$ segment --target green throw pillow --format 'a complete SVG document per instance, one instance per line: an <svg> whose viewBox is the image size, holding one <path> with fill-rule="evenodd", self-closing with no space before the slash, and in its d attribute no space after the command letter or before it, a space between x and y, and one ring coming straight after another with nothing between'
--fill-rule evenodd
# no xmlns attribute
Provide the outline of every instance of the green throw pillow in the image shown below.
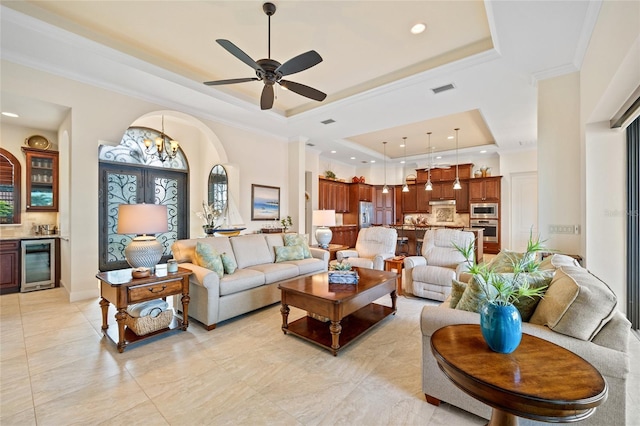
<svg viewBox="0 0 640 426"><path fill-rule="evenodd" d="M450 308L455 309L459 302L467 286L467 284L463 282L453 279L452 282L452 288L450 302Z"/></svg>
<svg viewBox="0 0 640 426"><path fill-rule="evenodd" d="M275 246L276 258L276 262L282 262L287 261L300 260L304 259L304 254L302 246L298 245L291 246Z"/></svg>
<svg viewBox="0 0 640 426"><path fill-rule="evenodd" d="M224 252L220 255L224 269L224 273L228 274L232 274L236 271L237 267L237 264L234 259L225 252Z"/></svg>
<svg viewBox="0 0 640 426"><path fill-rule="evenodd" d="M523 322L528 322L533 314L541 298L542 297L535 297L531 298L527 297L522 297L521 299L514 303L514 305L520 313ZM553 277L553 271L548 271L537 274L526 274L525 276L530 288L541 288L549 286Z"/></svg>
<svg viewBox="0 0 640 426"><path fill-rule="evenodd" d="M486 296L479 283L475 277L472 277L466 287L460 299L455 308L459 310L464 310L472 312L478 312L486 300Z"/></svg>
<svg viewBox="0 0 640 426"><path fill-rule="evenodd" d="M285 246L295 246L297 245L302 246L304 258L311 258L312 256L307 243L303 235L291 233L292 234L284 234L284 240Z"/></svg>
<svg viewBox="0 0 640 426"><path fill-rule="evenodd" d="M221 279L224 273L224 267L220 256L210 245L198 242L196 246L196 263L200 266L213 271L220 277Z"/></svg>

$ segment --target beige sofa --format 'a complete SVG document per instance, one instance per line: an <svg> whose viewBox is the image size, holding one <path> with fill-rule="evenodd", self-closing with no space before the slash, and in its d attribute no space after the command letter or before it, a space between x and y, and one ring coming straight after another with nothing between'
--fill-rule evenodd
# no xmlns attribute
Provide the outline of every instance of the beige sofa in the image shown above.
<svg viewBox="0 0 640 426"><path fill-rule="evenodd" d="M283 234L251 234L232 237L215 237L181 240L176 241L172 246L173 257L179 262L179 266L193 271L190 280L190 291L189 316L200 322L209 330L215 328L217 323L280 301L281 295L277 285L283 281L300 276L328 271L329 251L310 247L312 257L300 260L276 262L275 247L284 245ZM197 265L194 261L197 242L211 245L218 254L225 253L234 260L238 268L233 274L224 274L221 279L215 272Z"/></svg>
<svg viewBox="0 0 640 426"><path fill-rule="evenodd" d="M630 334L630 323L616 307L608 287L576 264L569 265L567 259L561 259L545 298L538 304L529 323L523 323L522 331L557 344L579 355L597 368L606 380L608 387L608 398L591 417L579 423L582 425L626 425L626 414L627 376L629 372L629 354L628 341ZM479 313L449 308L450 298L439 306L425 306L421 315L423 374L423 392L430 403L446 402L489 420L492 409L468 395L455 386L441 371L431 351L431 336L439 328L455 324L479 324ZM581 287L584 281L589 281L561 315L558 321L550 321L550 306L557 306L568 292L560 285L552 292L559 279L576 282ZM529 419L521 419L520 424L540 424ZM546 323L551 325L536 324L531 322ZM572 276L571 280L567 280L567 276Z"/></svg>

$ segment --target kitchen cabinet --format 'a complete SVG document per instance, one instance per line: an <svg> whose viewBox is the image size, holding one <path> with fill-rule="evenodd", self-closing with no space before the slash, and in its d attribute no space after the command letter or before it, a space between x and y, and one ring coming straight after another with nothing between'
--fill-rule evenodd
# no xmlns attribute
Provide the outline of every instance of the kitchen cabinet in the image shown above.
<svg viewBox="0 0 640 426"><path fill-rule="evenodd" d="M400 189L398 189L402 195L401 194L402 200L402 213L418 212L417 203L417 193L416 184L408 184L409 190L408 192L404 192Z"/></svg>
<svg viewBox="0 0 640 426"><path fill-rule="evenodd" d="M456 177L456 165L452 165L447 169L435 168L431 170L431 179L432 183L435 182L454 181ZM459 179L470 179L472 175L473 164L468 163L458 165L458 173ZM420 169L416 170L418 182L426 182L428 179L428 170Z"/></svg>
<svg viewBox="0 0 640 426"><path fill-rule="evenodd" d="M396 188L392 187L389 187L389 191L386 195L382 193L382 186L376 186L374 189L374 218L372 223L379 225L392 225L395 221L395 208Z"/></svg>
<svg viewBox="0 0 640 426"><path fill-rule="evenodd" d="M476 178L469 181L469 202L500 202L500 184L501 176L496 177Z"/></svg>
<svg viewBox="0 0 640 426"><path fill-rule="evenodd" d="M349 191L348 186L346 183L323 179L319 179L319 209L324 210L334 210L338 213L344 213L349 211Z"/></svg>
<svg viewBox="0 0 640 426"><path fill-rule="evenodd" d="M347 225L341 226L330 227L332 234L331 244L337 244L346 246L351 248L354 247L357 239L358 229L358 225Z"/></svg>
<svg viewBox="0 0 640 426"><path fill-rule="evenodd" d="M26 211L37 212L58 212L58 171L59 153L56 151L47 151L24 147L22 149L26 157Z"/></svg>
<svg viewBox="0 0 640 426"><path fill-rule="evenodd" d="M424 184L418 183L416 187L417 211L423 213L430 213L431 209L429 203L431 199L431 191L426 191L424 188Z"/></svg>
<svg viewBox="0 0 640 426"><path fill-rule="evenodd" d="M350 199L354 201L365 201L369 202L373 201L373 186L371 185L360 183L353 183L349 185Z"/></svg>
<svg viewBox="0 0 640 426"><path fill-rule="evenodd" d="M456 206L456 213L470 213L469 200L469 180L461 180L461 190L454 190L455 194Z"/></svg>
<svg viewBox="0 0 640 426"><path fill-rule="evenodd" d="M455 200L455 192L453 188L453 181L447 181L449 182L435 183L432 184L433 189L430 194L431 200Z"/></svg>
<svg viewBox="0 0 640 426"><path fill-rule="evenodd" d="M15 293L20 291L20 252L21 248L20 244L20 240L4 240L0 242L0 294Z"/></svg>

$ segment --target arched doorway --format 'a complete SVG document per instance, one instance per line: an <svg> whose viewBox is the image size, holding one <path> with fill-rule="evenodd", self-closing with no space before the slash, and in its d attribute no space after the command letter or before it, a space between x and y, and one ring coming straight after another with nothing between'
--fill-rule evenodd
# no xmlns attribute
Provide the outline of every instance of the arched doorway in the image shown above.
<svg viewBox="0 0 640 426"><path fill-rule="evenodd" d="M101 271L128 268L123 251L135 235L122 235L117 233L118 209L119 204L131 204L142 203L166 205L169 217L168 232L157 235L164 248L162 263L171 257L171 244L178 239L188 238L189 232L188 163L181 149L178 149L174 158L167 158L163 161L153 146L149 150L144 141L168 137L164 132L144 127L130 127L125 133L119 145L115 146L100 145L99 150L99 267Z"/></svg>

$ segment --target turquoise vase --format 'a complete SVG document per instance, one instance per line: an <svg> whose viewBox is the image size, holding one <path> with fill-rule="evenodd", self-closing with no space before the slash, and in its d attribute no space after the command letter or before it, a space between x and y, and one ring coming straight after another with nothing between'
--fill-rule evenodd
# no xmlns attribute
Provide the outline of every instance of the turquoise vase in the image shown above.
<svg viewBox="0 0 640 426"><path fill-rule="evenodd" d="M521 340L522 334L522 321L519 311L511 304L505 306L492 303L485 303L480 310L480 322L482 334L489 347L495 352L508 354L514 351L518 346Z"/></svg>

